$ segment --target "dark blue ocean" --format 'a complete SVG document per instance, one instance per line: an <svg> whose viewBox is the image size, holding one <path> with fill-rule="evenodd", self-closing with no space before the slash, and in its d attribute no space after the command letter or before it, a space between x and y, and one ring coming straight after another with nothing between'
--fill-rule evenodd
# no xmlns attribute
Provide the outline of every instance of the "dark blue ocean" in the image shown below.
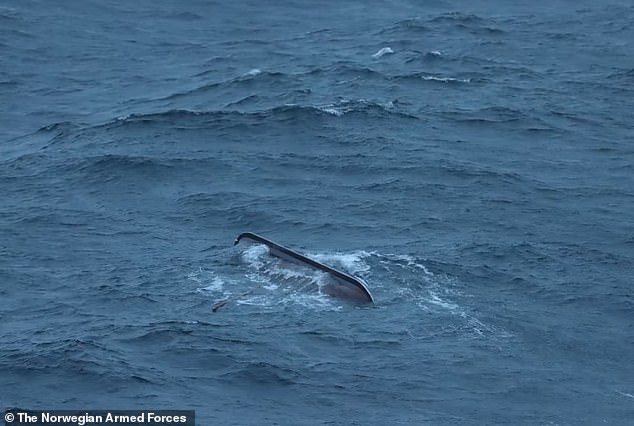
<svg viewBox="0 0 634 426"><path fill-rule="evenodd" d="M1 0L0 15L0 408L61 409L194 409L198 425L633 425L634 417L634 4L630 1L544 1L528 2L435 0L299 1ZM363 306L329 296L262 250L262 246L232 245L236 235L253 231L365 280L377 303Z"/></svg>

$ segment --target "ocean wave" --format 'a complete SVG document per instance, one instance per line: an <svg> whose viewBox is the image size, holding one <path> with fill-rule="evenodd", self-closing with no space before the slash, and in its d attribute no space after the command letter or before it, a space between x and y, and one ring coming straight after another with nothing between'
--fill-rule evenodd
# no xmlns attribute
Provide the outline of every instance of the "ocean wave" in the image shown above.
<svg viewBox="0 0 634 426"><path fill-rule="evenodd" d="M228 108L240 106L244 106L249 104L256 103L260 100L260 96L251 94L244 97L236 101L231 102L226 104L224 108Z"/></svg>
<svg viewBox="0 0 634 426"><path fill-rule="evenodd" d="M339 117L346 115L354 116L358 114L367 117L388 117L415 118L417 117L400 111L395 108L392 102L387 102L383 104L362 99L356 100L347 100L343 99L335 103L315 106L290 105L286 105L274 108L264 112L278 119L291 119L300 118L306 116L319 116L324 114Z"/></svg>
<svg viewBox="0 0 634 426"><path fill-rule="evenodd" d="M245 73L240 77L243 79L247 79L253 77L255 77L262 74L262 72L261 70L257 68L254 68Z"/></svg>
<svg viewBox="0 0 634 426"><path fill-rule="evenodd" d="M450 177L459 179L464 181L469 180L469 181L481 183L483 187L494 186L501 188L505 185L512 187L513 186L527 187L530 186L538 187L542 183L538 181L520 173L488 167L484 167L475 163L451 161L440 161L439 166L448 178Z"/></svg>
<svg viewBox="0 0 634 426"><path fill-rule="evenodd" d="M442 269L444 265L432 262L414 255L406 254L386 254L373 251L363 260L372 266L367 276L375 283L375 293L378 299L384 298L383 304L390 306L401 304L411 304L421 311L431 315L435 318L422 331L413 323L408 326L407 332L413 339L428 338L431 330L433 335L457 335L479 338L492 335L503 336L504 332L478 318L479 314L472 309L466 302L470 299L469 295L465 295L457 278L449 275ZM389 282L389 287L382 283ZM376 279L379 275L382 279Z"/></svg>
<svg viewBox="0 0 634 426"><path fill-rule="evenodd" d="M484 35L502 35L507 32L497 27L493 20L483 18L477 15L459 12L450 12L432 18L428 21L428 25L446 24L453 25L455 28L467 31L473 34Z"/></svg>
<svg viewBox="0 0 634 426"><path fill-rule="evenodd" d="M163 320L155 322L127 326L118 333L117 340L122 343L133 344L154 345L158 346L162 345L167 341L177 340L191 333L197 328L198 323L194 323L189 321L179 320Z"/></svg>
<svg viewBox="0 0 634 426"><path fill-rule="evenodd" d="M262 207L267 202L261 197L255 196L251 194L240 192L219 191L215 193L199 193L187 195L177 198L176 202L179 207L179 211L188 217L203 220L207 218L213 219L216 217L221 216L231 224L239 226L245 226L263 224L279 220L279 217Z"/></svg>
<svg viewBox="0 0 634 426"><path fill-rule="evenodd" d="M253 385L282 386L287 386L297 384L301 377L300 373L292 369L261 361L253 361L236 364L228 371L220 375L220 380L239 383L249 383Z"/></svg>
<svg viewBox="0 0 634 426"><path fill-rule="evenodd" d="M230 199L235 203L242 201L246 202L254 199L251 195L242 192L220 191L221 192L207 193L195 193L182 196L177 199L177 203L183 207L205 205L213 205L224 199Z"/></svg>
<svg viewBox="0 0 634 426"><path fill-rule="evenodd" d="M361 77L366 79L373 78L385 79L387 77L381 72L364 65L348 61L337 61L326 66L314 67L302 75L308 76L315 76L324 75L333 76L337 78Z"/></svg>
<svg viewBox="0 0 634 426"><path fill-rule="evenodd" d="M23 17L19 10L15 8L6 6L0 6L0 21L5 21L8 23L14 23L12 22L23 20Z"/></svg>
<svg viewBox="0 0 634 426"><path fill-rule="evenodd" d="M2 155L0 162L4 162L23 161L40 155L44 155L44 151L51 145L59 141L65 140L73 137L81 126L68 122L58 122L42 127L35 131L10 139L9 144L0 145L0 151Z"/></svg>
<svg viewBox="0 0 634 426"><path fill-rule="evenodd" d="M493 124L516 123L523 123L523 129L530 130L553 130L552 126L540 118L524 111L507 107L493 106L474 110L466 110L450 111L439 113L442 117L453 122L471 124Z"/></svg>
<svg viewBox="0 0 634 426"><path fill-rule="evenodd" d="M271 88L291 90L312 90L305 85L310 84L305 77L317 77L322 76L335 79L338 81L363 78L364 79L377 78L385 81L388 77L380 72L364 65L349 61L337 61L328 65L312 67L303 72L291 73L263 70L258 68L254 68L236 77L230 79L203 84L188 90L177 92L161 98L153 99L157 102L171 102L186 99L209 96L209 94L220 90L225 91L252 90L257 87L259 89ZM373 56L377 58L393 52L391 48L383 48ZM207 73L206 71L196 75L197 78L203 78Z"/></svg>
<svg viewBox="0 0 634 426"><path fill-rule="evenodd" d="M258 68L254 68L249 70L237 77L226 80L204 84L189 90L175 93L161 98L156 99L156 101L171 101L194 96L204 95L212 91L219 89L227 89L236 90L240 88L250 87L254 84L282 86L286 87L296 83L296 76L282 72L264 71ZM196 77L201 77L207 74L203 72L196 75Z"/></svg>
<svg viewBox="0 0 634 426"><path fill-rule="evenodd" d="M17 80L11 79L7 79L9 80L0 80L0 88L9 89L11 89L19 87L21 83Z"/></svg>
<svg viewBox="0 0 634 426"><path fill-rule="evenodd" d="M120 378L129 374L131 366L122 354L111 347L86 338L67 338L53 341L45 341L23 345L20 350L10 351L0 359L0 365L6 366L8 370L21 371L23 375L57 373L64 372L73 376L79 375L85 377L93 376L95 380L100 380L107 371L109 376L116 377L120 375L119 371L127 371Z"/></svg>
<svg viewBox="0 0 634 426"><path fill-rule="evenodd" d="M360 114L373 117L385 115L392 116L397 116L402 118L417 119L417 117L397 109L393 101L389 101L385 103L377 103L361 99L359 100L341 100L336 103L323 105L316 107L318 110L339 117L348 114Z"/></svg>
<svg viewBox="0 0 634 426"><path fill-rule="evenodd" d="M181 11L179 12L175 12L167 15L168 18L177 20L188 21L194 21L203 19L203 16L194 12L188 11Z"/></svg>
<svg viewBox="0 0 634 426"><path fill-rule="evenodd" d="M634 68L629 68L631 69L622 69L612 73L607 76L607 79L612 80L624 80L630 82L634 81Z"/></svg>
<svg viewBox="0 0 634 426"><path fill-rule="evenodd" d="M381 57L389 54L393 54L395 52L389 47L384 47L382 48L374 54L371 56L374 58L381 58Z"/></svg>
<svg viewBox="0 0 634 426"><path fill-rule="evenodd" d="M429 32L431 29L424 23L422 21L420 17L414 17L398 21L388 26L377 31L376 35L390 35L398 33L416 33Z"/></svg>
<svg viewBox="0 0 634 426"><path fill-rule="evenodd" d="M426 81L430 81L446 83L470 83L471 79L470 78L462 79L450 77L441 77L433 75L422 75L421 78L422 79Z"/></svg>
<svg viewBox="0 0 634 426"><path fill-rule="evenodd" d="M421 72L417 72L415 73L400 75L391 78L397 80L421 80L426 82L435 83L440 83L450 85L454 85L458 86L468 84L472 82L472 77L466 77L463 78L459 77L454 77L439 75L432 74Z"/></svg>
<svg viewBox="0 0 634 426"><path fill-rule="evenodd" d="M533 79L537 80L546 78L543 74L528 66L504 64L489 60L485 61L481 58L465 56L460 59L464 63L471 63L480 66L485 75L489 76L489 78L493 79L499 76L507 79L510 74L521 80Z"/></svg>
<svg viewBox="0 0 634 426"><path fill-rule="evenodd" d="M162 159L143 156L120 155L114 154L107 154L97 156L82 158L73 166L78 170L97 169L104 172L108 172L114 170L128 169L143 174L150 170L161 171L167 168L175 167L174 163L179 160L169 159Z"/></svg>
<svg viewBox="0 0 634 426"><path fill-rule="evenodd" d="M442 22L446 22L468 24L480 24L485 22L485 19L475 14L472 14L460 12L448 12L431 18L427 21L433 23Z"/></svg>
<svg viewBox="0 0 634 426"><path fill-rule="evenodd" d="M520 121L528 116L520 110L511 108L494 106L495 107L487 107L471 111L456 111L448 113L454 120L461 121L480 121L503 122Z"/></svg>
<svg viewBox="0 0 634 426"><path fill-rule="evenodd" d="M80 127L74 123L67 121L63 121L65 122L60 122L52 123L48 125L42 127L36 132L55 132L59 134L63 134L76 129Z"/></svg>
<svg viewBox="0 0 634 426"><path fill-rule="evenodd" d="M219 170L227 167L222 161L214 158L183 158L175 157L169 158L140 155L108 154L75 157L58 161L50 166L57 175L63 175L68 179L81 185L89 185L94 189L101 186L124 181L129 183L127 191L140 191L140 187L151 185L152 179L162 177L171 176L175 178L196 169L206 170L210 167Z"/></svg>
<svg viewBox="0 0 634 426"><path fill-rule="evenodd" d="M425 52L415 51L410 52L406 58L405 63L409 64L418 62L433 63L448 60L449 58L446 54L439 50L433 50Z"/></svg>
<svg viewBox="0 0 634 426"><path fill-rule="evenodd" d="M306 119L333 116L340 117L346 115L353 116L357 114L370 117L396 117L416 119L418 117L399 110L393 101L381 103L361 99L357 100L349 100L343 99L331 104L313 105L286 104L262 110L250 112L230 111L196 111L184 109L179 109L153 113L140 114L134 113L116 118L116 119L96 127L114 128L124 126L133 126L157 124L169 124L176 128L204 128L214 124L221 123L236 124L261 123L273 120L277 121L302 120Z"/></svg>

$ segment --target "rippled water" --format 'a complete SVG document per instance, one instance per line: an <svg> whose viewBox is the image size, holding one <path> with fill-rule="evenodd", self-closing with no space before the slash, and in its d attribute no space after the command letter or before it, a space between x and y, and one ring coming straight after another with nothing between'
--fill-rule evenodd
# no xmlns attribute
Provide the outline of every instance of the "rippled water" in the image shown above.
<svg viewBox="0 0 634 426"><path fill-rule="evenodd" d="M8 0L0 5L0 291L0 402L7 407L84 409L196 409L198 424L629 425L634 417L633 317L634 211L633 135L634 53L630 2L546 2L511 6L503 2L327 2L89 1L64 3ZM256 232L366 280L377 302L372 307L325 296L319 287L319 277L270 257L262 247L231 244L244 231Z"/></svg>

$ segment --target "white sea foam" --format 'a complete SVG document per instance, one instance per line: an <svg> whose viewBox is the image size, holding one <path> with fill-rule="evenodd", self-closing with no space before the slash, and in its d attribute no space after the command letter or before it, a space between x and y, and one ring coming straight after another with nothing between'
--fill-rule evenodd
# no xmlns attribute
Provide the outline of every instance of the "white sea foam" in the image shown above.
<svg viewBox="0 0 634 426"><path fill-rule="evenodd" d="M477 318L477 314L460 302L465 299L457 284L456 279L441 273L434 273L428 269L423 260L407 254L391 254L387 255L375 254L381 264L400 284L394 287L391 291L395 293L401 301L414 304L424 312L434 315L449 315L454 318L451 322L456 330L462 329L467 331L474 337L493 335L500 337L508 336L508 333L501 331Z"/></svg>
<svg viewBox="0 0 634 426"><path fill-rule="evenodd" d="M236 299L236 304L241 305L245 305L266 306L270 306L270 300L267 296L263 295L253 295L255 296L243 297Z"/></svg>
<svg viewBox="0 0 634 426"><path fill-rule="evenodd" d="M260 244L256 244L248 247L243 251L241 256L244 262L248 265L256 269L260 268L264 265L264 261L263 257L268 254L268 248L265 246Z"/></svg>
<svg viewBox="0 0 634 426"><path fill-rule="evenodd" d="M373 53L372 57L377 58L379 58L385 55L394 53L394 51L389 47L384 47L382 48L374 54Z"/></svg>
<svg viewBox="0 0 634 426"><path fill-rule="evenodd" d="M430 303L437 305L450 311L455 311L459 309L458 305L449 301L443 299L439 296L434 291L430 291L427 300Z"/></svg>
<svg viewBox="0 0 634 426"><path fill-rule="evenodd" d="M325 310L338 311L342 310L344 307L333 298L320 293L311 293L293 292L280 300L277 304L284 305L300 306L307 309L323 311Z"/></svg>
<svg viewBox="0 0 634 426"><path fill-rule="evenodd" d="M370 267L368 263L363 260L371 255L371 253L364 251L354 251L356 252L345 253L341 252L321 253L310 253L310 257L314 258L321 262L335 267L339 266L352 274L369 271Z"/></svg>
<svg viewBox="0 0 634 426"><path fill-rule="evenodd" d="M224 286L224 282L222 278L215 276L212 280L211 284L205 287L200 288L200 290L207 292L220 292L223 290Z"/></svg>
<svg viewBox="0 0 634 426"><path fill-rule="evenodd" d="M341 116L345 113L341 109L335 108L334 105L329 105L325 106L321 106L316 108L326 113L336 116Z"/></svg>
<svg viewBox="0 0 634 426"><path fill-rule="evenodd" d="M257 68L250 69L247 73L243 74L243 77L251 77L256 76L262 73L262 71L261 70Z"/></svg>
<svg viewBox="0 0 634 426"><path fill-rule="evenodd" d="M194 282L198 285L197 291L202 292L213 292L215 293L223 291L225 282L222 278L216 275L213 272L200 268L196 271L192 272L188 275L188 279Z"/></svg>
<svg viewBox="0 0 634 426"><path fill-rule="evenodd" d="M460 79L449 77L441 77L429 75L428 75L420 77L424 80L429 81L434 81L446 83L470 83L472 79L466 78L468 79Z"/></svg>
<svg viewBox="0 0 634 426"><path fill-rule="evenodd" d="M326 310L338 310L342 309L342 305L337 301L331 297L319 292L306 292L300 287L280 287L274 284L269 284L262 287L268 291L263 294L251 294L235 298L235 303L239 305L245 305L266 308L272 308L276 306L292 306L321 311Z"/></svg>
<svg viewBox="0 0 634 426"><path fill-rule="evenodd" d="M378 105L385 109L390 109L394 107L394 102L390 101L383 103L375 103L362 98L354 100L343 99L338 102L314 107L319 110L332 115L341 116L349 112L362 109L369 106L371 107Z"/></svg>
<svg viewBox="0 0 634 426"><path fill-rule="evenodd" d="M199 268L199 270L188 274L188 279L189 279L198 283L200 283L200 276L203 270L202 268Z"/></svg>
<svg viewBox="0 0 634 426"><path fill-rule="evenodd" d="M323 288L330 278L328 274L270 256L267 246L259 244L248 246L240 252L240 257L247 267L245 277L259 289L258 293L236 298L235 303L243 305L254 305L266 307L271 307L277 305L296 305L321 310L341 309L341 302L324 293ZM309 254L310 257L337 268L341 268L350 273L355 273L368 270L369 266L363 259L370 254L363 251L348 253L327 253Z"/></svg>
<svg viewBox="0 0 634 426"><path fill-rule="evenodd" d="M630 398L634 399L634 395L633 394L619 391L615 391L619 394L628 398Z"/></svg>
<svg viewBox="0 0 634 426"><path fill-rule="evenodd" d="M396 260L406 262L407 267L411 267L422 270L425 274L429 276L434 276L426 267L426 266L419 262L419 260L410 255L393 255L392 258Z"/></svg>

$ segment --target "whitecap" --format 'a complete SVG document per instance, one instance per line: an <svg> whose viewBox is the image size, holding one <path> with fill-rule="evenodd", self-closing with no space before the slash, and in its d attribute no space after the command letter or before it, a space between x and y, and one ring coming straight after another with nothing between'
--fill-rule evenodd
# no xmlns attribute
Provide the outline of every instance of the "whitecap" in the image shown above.
<svg viewBox="0 0 634 426"><path fill-rule="evenodd" d="M420 77L424 80L429 81L434 81L446 83L470 83L472 79L460 79L449 77L442 77L427 75L428 76L424 76Z"/></svg>
<svg viewBox="0 0 634 426"><path fill-rule="evenodd" d="M243 77L251 77L256 76L262 73L262 71L261 70L257 68L250 69L247 73L243 74Z"/></svg>
<svg viewBox="0 0 634 426"><path fill-rule="evenodd" d="M377 58L379 58L387 54L391 54L395 52L389 47L384 47L382 48L374 54L373 53L372 57Z"/></svg>
<svg viewBox="0 0 634 426"><path fill-rule="evenodd" d="M318 107L316 108L319 109L319 110L328 114L333 115L338 117L343 115L344 113L345 112L340 109L338 109L331 105L326 106Z"/></svg>

